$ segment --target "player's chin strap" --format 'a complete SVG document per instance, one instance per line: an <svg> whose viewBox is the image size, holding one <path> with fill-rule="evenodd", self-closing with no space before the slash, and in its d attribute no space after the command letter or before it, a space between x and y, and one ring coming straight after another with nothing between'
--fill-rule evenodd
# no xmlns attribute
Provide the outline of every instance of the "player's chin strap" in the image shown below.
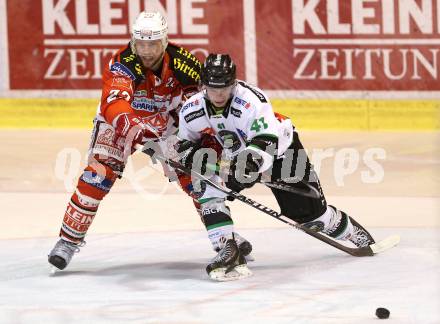
<svg viewBox="0 0 440 324"><path fill-rule="evenodd" d="M381 252L397 244L400 240L400 236L392 236L384 240L366 247L358 248L351 248L337 242L324 235L314 231L295 222L289 218L239 193L233 191L223 186L212 181L208 178L201 174L185 167L179 163L162 156L156 152L153 157L154 158L167 164L172 168L178 170L199 180L202 181L220 191L252 207L297 229L302 231L311 236L348 254L358 257L368 256L372 256L377 253ZM144 147L137 143L136 149L144 152ZM147 148L145 151L151 156L151 149Z"/></svg>

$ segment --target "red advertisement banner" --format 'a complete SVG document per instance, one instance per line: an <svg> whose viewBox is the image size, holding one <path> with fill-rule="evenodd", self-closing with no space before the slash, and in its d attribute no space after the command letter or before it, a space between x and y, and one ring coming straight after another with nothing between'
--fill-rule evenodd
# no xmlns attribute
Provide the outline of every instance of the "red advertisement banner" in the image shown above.
<svg viewBox="0 0 440 324"><path fill-rule="evenodd" d="M63 89L100 89L102 67L107 64L113 52L129 42L131 25L137 14L147 6L161 9L168 17L170 40L187 48L202 60L210 52L226 52L231 54L237 63L240 78L246 79L246 71L253 71L259 87L271 90L362 90L429 91L440 90L439 74L440 54L440 0L280 0L276 1L254 0L161 0L22 0L7 2L7 14L10 90ZM255 22L255 28L248 30L244 23L250 19ZM250 47L248 39L255 39L255 47ZM254 59L250 59L249 51L254 51Z"/></svg>
<svg viewBox="0 0 440 324"><path fill-rule="evenodd" d="M131 25L138 13L146 8L145 4L166 12L168 19L170 41L173 41L186 48L203 60L209 51L230 52L239 66L244 66L243 47L243 20L241 3L233 0L211 1L183 0L151 1L129 0L101 0L97 1L77 0L23 0L19 1L8 1L7 6L10 73L10 89L99 89L101 85L101 75L103 66L107 64L114 52L129 42ZM225 7L235 8L225 11ZM18 16L21 19L11 19Z"/></svg>

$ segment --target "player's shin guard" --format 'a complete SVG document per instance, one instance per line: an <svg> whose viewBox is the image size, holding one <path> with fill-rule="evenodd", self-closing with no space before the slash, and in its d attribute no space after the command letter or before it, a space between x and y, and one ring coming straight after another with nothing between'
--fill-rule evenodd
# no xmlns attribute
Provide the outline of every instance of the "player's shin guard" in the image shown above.
<svg viewBox="0 0 440 324"><path fill-rule="evenodd" d="M233 221L230 216L230 212L224 202L224 199L217 198L213 198L201 204L202 217L203 221L208 233L208 237L210 240L215 251L222 249L228 237L231 237L234 230Z"/></svg>
<svg viewBox="0 0 440 324"><path fill-rule="evenodd" d="M230 216L230 210L225 204L223 199L219 199L215 198L201 204L202 220L207 230L209 238L212 244L214 251L219 252L224 246L228 237L229 237L234 233L234 237L242 255L247 256L251 253L252 249L251 243L237 233L235 233L232 219ZM249 256L249 260L253 261L253 258Z"/></svg>
<svg viewBox="0 0 440 324"><path fill-rule="evenodd" d="M338 240L348 240L359 247L367 246L376 243L368 231L364 228L352 218L348 216L345 212L339 210L335 207L329 205L323 215L312 221L302 224L311 229L322 232Z"/></svg>
<svg viewBox="0 0 440 324"><path fill-rule="evenodd" d="M93 167L88 166L80 178L76 189L67 206L60 232L60 237L65 240L70 242L77 243L82 242L97 212L100 203L105 196L110 190L116 180L116 176L112 170L107 166L100 168L106 172L98 173Z"/></svg>

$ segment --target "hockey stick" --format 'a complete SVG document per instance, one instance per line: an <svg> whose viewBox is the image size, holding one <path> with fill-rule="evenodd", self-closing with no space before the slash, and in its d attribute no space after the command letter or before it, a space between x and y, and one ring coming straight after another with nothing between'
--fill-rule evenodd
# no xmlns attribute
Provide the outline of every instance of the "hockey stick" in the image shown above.
<svg viewBox="0 0 440 324"><path fill-rule="evenodd" d="M258 182L272 188L297 194L315 199L320 199L321 196L318 190L309 184L305 181L299 178L295 177L286 178L295 183L300 182L310 190L304 190L290 186L283 181L284 179L280 180L276 182L262 181ZM219 170L219 166L207 163L207 168L214 172L218 175L220 174Z"/></svg>
<svg viewBox="0 0 440 324"><path fill-rule="evenodd" d="M308 191L304 190L303 190L289 186L284 183L280 182L260 182L263 184L267 186L272 188L289 192L316 199L320 199L320 195L317 189L302 181L301 182L305 184L309 189Z"/></svg>
<svg viewBox="0 0 440 324"><path fill-rule="evenodd" d="M287 217L239 193L235 192L212 181L203 175L189 169L177 162L166 158L156 152L153 157L156 159L162 161L174 169L178 170L194 177L200 180L222 192L252 207L297 229L302 231L311 236L346 253L357 257L370 256L388 249L396 245L400 240L400 236L391 236L384 240L366 247L358 248L351 248L341 244L321 234L299 224ZM142 145L138 144L135 148L143 152L144 152Z"/></svg>

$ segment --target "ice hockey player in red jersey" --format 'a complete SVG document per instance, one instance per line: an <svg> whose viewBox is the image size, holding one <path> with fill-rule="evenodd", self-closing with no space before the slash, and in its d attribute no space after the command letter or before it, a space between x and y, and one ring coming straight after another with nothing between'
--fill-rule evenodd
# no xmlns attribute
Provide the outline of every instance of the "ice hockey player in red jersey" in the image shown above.
<svg viewBox="0 0 440 324"><path fill-rule="evenodd" d="M210 54L202 67L201 74L202 90L185 102L179 114L179 126L177 151L182 153L180 160L187 168L196 167L199 171L203 166L192 164L205 160L196 155L200 147L200 141L205 133L213 134L223 150L220 158L215 150L216 157L222 160L221 166L226 161L230 162L225 175L213 174L211 179L237 192L251 187L264 176L268 176L271 182L283 181L285 184L306 192L312 187L319 195L318 199L278 189L271 189L279 205L282 214L301 224L330 236L335 239L348 241L359 247L367 246L375 242L372 236L358 223L344 212L327 203L317 175L306 154L295 129L290 120L274 112L267 96L263 91L244 82L236 79L236 67L228 54ZM229 208L225 205L226 195L208 185L200 189L199 200L209 238L219 246L218 254L207 267L207 272L212 279L223 281L238 279L251 275L236 243L233 224ZM295 177L301 181L286 181Z"/></svg>
<svg viewBox="0 0 440 324"><path fill-rule="evenodd" d="M176 131L179 110L182 102L198 91L201 65L197 58L183 48L168 42L166 19L158 12L141 12L132 26L132 36L128 45L120 49L113 57L103 73L103 84L101 101L94 123L89 150L89 161L67 206L60 231L60 238L48 256L49 263L59 269L64 269L69 263L73 256L84 243L84 238L96 214L101 201L108 194L116 180L122 176L127 157L134 152L135 145L158 136L165 137ZM180 174L180 182L184 187L188 182L187 177Z"/></svg>

